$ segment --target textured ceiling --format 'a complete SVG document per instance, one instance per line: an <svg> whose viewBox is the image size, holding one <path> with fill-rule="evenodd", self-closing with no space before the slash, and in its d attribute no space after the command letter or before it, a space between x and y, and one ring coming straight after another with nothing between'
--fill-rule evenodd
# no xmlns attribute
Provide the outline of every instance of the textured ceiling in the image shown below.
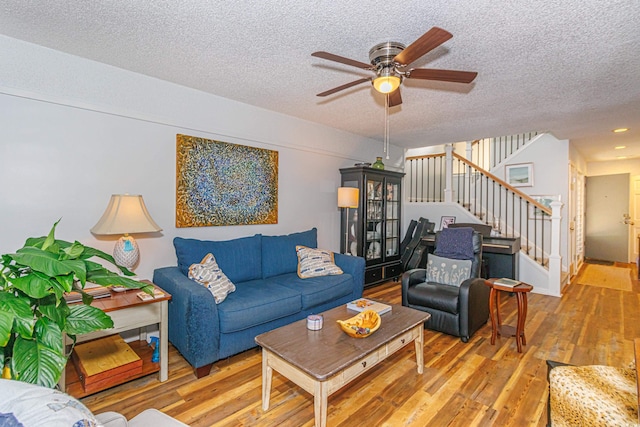
<svg viewBox="0 0 640 427"><path fill-rule="evenodd" d="M0 33L12 37L271 110L382 140L384 129L384 98L366 83L325 98L317 98L315 94L371 74L364 70L312 57L311 52L322 50L368 63L368 50L375 44L389 40L409 44L435 25L453 33L453 38L415 62L413 67L478 71L478 78L470 85L452 83L405 80L402 87L403 105L391 109L390 127L391 143L409 148L531 131L552 131L558 138L571 140L587 160L610 160L621 154L640 156L640 0L538 0L499 2L492 0L410 0L390 3L386 1L286 0L275 1L219 0L174 0L152 1L130 0L75 1L55 0L4 0L0 5ZM613 135L612 128L629 127L627 134ZM623 144L629 148L615 152L613 146Z"/></svg>

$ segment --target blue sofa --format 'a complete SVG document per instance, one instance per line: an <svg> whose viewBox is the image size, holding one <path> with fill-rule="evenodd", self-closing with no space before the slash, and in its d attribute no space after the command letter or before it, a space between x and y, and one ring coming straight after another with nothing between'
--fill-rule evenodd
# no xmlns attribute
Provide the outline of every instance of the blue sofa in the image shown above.
<svg viewBox="0 0 640 427"><path fill-rule="evenodd" d="M365 262L363 258L339 254L335 254L335 262L345 274L302 279L297 276L298 259L295 249L297 244L317 249L317 229L280 236L264 236L260 234L226 241L205 241L175 237L174 241L178 266L159 268L154 271L153 282L172 295L169 305L169 340L195 369L198 378L209 374L212 364L216 361L255 347L254 336L304 318L308 315L321 312L361 297L363 291ZM189 265L200 262L209 253L213 254L220 268L237 288L222 303L216 304L213 297L207 288L188 278Z"/></svg>

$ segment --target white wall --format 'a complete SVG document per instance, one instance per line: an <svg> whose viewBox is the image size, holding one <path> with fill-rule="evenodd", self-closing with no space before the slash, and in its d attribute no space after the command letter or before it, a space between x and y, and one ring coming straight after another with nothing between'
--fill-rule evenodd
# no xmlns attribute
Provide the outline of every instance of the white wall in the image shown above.
<svg viewBox="0 0 640 427"><path fill-rule="evenodd" d="M94 237L88 230L99 220L112 193L142 194L153 218L164 229L160 234L136 236L141 250L141 261L136 270L140 277L150 278L154 268L176 263L172 240L176 236L220 240L261 233L275 235L318 227L320 247L339 250L339 211L336 205L336 195L340 182L339 168L351 166L356 162L373 161L381 153L382 143L291 117L254 107L6 37L0 36L0 130L0 155L3 160L0 170L0 253L12 252L21 247L27 237L45 235L56 220L62 218L56 234L59 239L75 240L111 253L115 238ZM279 224L175 229L175 152L178 133L279 151ZM403 151L392 146L391 159L384 162L390 168L402 167Z"/></svg>

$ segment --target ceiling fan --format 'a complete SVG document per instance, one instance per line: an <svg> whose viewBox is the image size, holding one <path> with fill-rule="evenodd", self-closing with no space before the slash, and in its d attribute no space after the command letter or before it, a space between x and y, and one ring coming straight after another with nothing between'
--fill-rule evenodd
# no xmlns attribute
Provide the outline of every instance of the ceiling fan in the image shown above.
<svg viewBox="0 0 640 427"><path fill-rule="evenodd" d="M477 72L434 69L413 68L407 69L410 64L453 37L451 33L438 27L433 27L414 42L408 46L398 42L386 42L375 45L369 52L370 64L365 63L322 51L314 52L312 56L337 62L375 72L377 76L369 78L362 78L354 81L317 94L317 96L323 97L357 85L366 82L371 81L376 90L384 94L388 94L388 106L393 107L401 104L402 100L399 88L403 78L408 78L463 83L470 83L476 78Z"/></svg>

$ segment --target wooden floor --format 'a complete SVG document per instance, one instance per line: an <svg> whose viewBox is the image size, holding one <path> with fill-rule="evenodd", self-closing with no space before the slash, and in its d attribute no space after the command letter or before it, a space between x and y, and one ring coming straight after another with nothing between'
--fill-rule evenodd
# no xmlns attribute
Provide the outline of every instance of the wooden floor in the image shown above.
<svg viewBox="0 0 640 427"><path fill-rule="evenodd" d="M457 338L425 330L424 358L425 364L424 375L417 375L413 345L407 346L363 376L329 397L328 426L543 426L546 422L547 385L545 360L550 359L577 364L628 365L633 359L633 339L640 336L640 286L635 265L622 264L631 268L633 291L627 292L577 284L575 279L566 289L562 298L529 294L529 313L525 328L527 343L522 354L517 353L514 338L498 338L495 346L490 344L490 324L484 325L466 345ZM274 372L270 411L261 410L261 353L256 348L215 364L210 376L197 380L191 368L172 346L169 356L169 381L160 384L154 374L88 397L81 400L95 413L111 410L120 412L129 418L147 408L154 407L192 426L313 426L313 401L312 396ZM365 296L393 303L401 302L399 283L387 283L365 291ZM501 312L506 323L514 324L515 298L502 298Z"/></svg>

